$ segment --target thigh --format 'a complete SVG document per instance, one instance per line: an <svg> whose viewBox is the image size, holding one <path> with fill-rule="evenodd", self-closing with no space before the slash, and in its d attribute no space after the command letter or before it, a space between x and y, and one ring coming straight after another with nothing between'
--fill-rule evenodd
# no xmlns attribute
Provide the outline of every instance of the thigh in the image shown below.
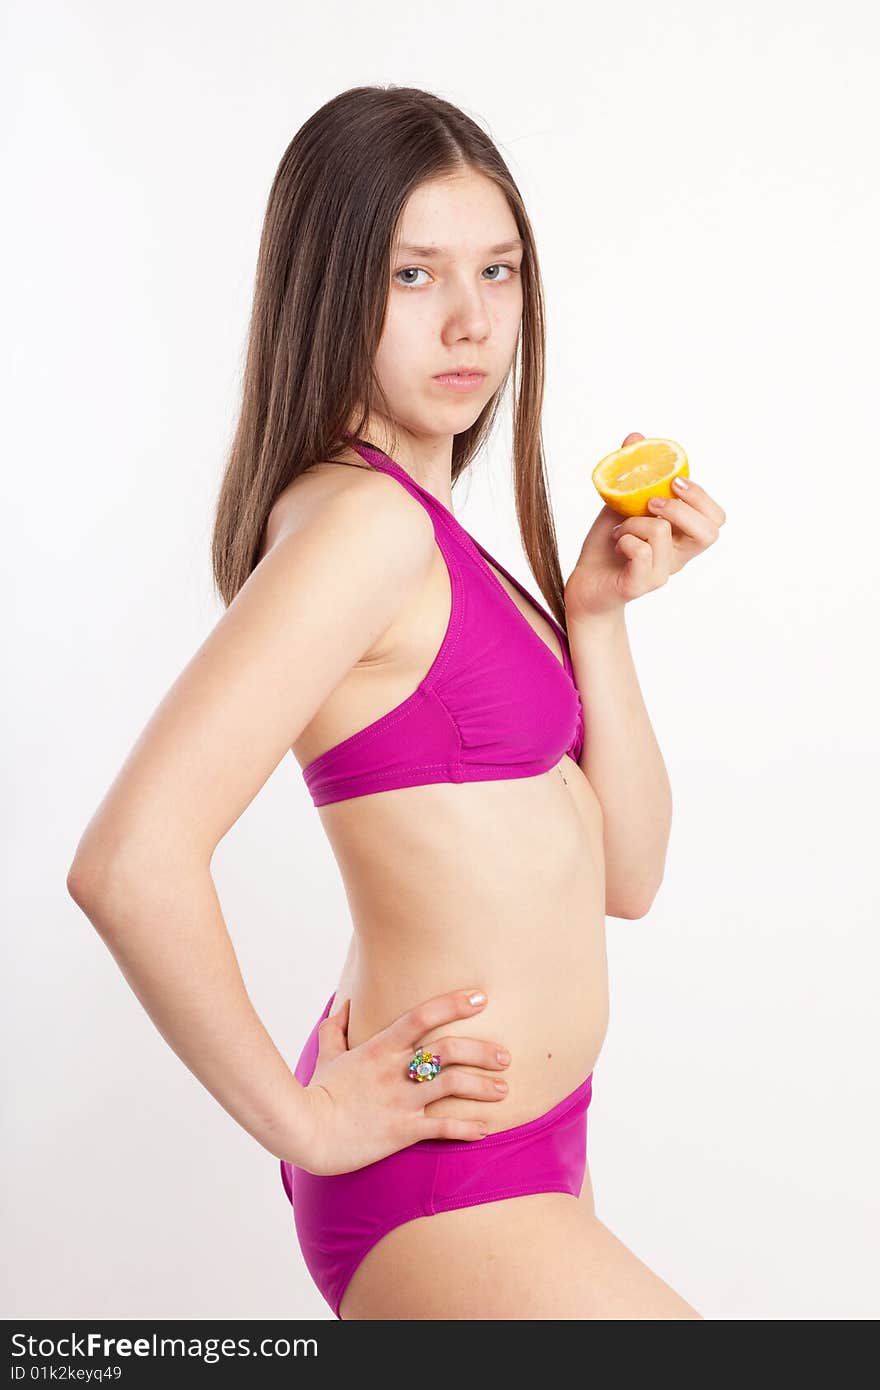
<svg viewBox="0 0 880 1390"><path fill-rule="evenodd" d="M422 1217L394 1228L370 1249L352 1277L339 1308L342 1319L485 1319L611 1319L618 1320L701 1319L701 1315L633 1253L595 1216L586 1183L579 1199L565 1193L540 1193L493 1201Z"/></svg>
<svg viewBox="0 0 880 1390"><path fill-rule="evenodd" d="M583 1211L595 1215L595 1205L589 1165L588 1160L585 1167L584 1177L579 1197L580 1205Z"/></svg>

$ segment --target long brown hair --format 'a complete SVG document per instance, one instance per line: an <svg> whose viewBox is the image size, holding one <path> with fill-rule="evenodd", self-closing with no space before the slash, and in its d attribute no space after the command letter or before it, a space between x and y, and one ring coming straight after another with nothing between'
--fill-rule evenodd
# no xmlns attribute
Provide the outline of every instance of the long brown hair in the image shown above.
<svg viewBox="0 0 880 1390"><path fill-rule="evenodd" d="M554 523L547 492L541 432L545 352L544 299L533 233L519 191L494 142L468 115L436 95L416 88L389 85L353 87L332 98L304 123L286 149L272 183L260 243L244 371L241 410L217 500L212 542L213 576L220 596L228 606L257 564L268 515L281 490L315 463L332 460L345 450L344 433L360 411L351 433L361 438L372 411L393 425L390 406L371 368L385 319L392 240L407 199L421 182L471 168L492 179L505 194L524 244L522 267L523 313L517 354L505 379L472 426L454 437L451 476L453 485L489 437L512 375L513 473L516 514L524 551L549 609L564 627L563 585Z"/></svg>

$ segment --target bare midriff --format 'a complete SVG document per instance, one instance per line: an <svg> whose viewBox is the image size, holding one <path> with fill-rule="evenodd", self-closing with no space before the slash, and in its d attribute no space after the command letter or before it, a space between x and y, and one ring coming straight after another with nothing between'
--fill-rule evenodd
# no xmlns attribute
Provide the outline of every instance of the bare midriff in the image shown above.
<svg viewBox="0 0 880 1390"><path fill-rule="evenodd" d="M452 989L482 988L489 1002L475 1015L438 1027L414 1041L414 1048L448 1035L473 1036L503 1045L512 1058L503 1073L510 1090L499 1102L444 1095L429 1104L427 1114L487 1119L492 1133L538 1117L578 1087L592 1070L606 1035L609 1011L605 924L605 876L602 808L579 764L565 753L552 769L533 777L403 787L329 803L316 808L342 876L353 928L349 950L337 982L334 1002L351 997L348 1044L355 1048L417 1004ZM428 668L442 638L449 617L449 576L438 550L428 581L413 594L397 621L334 692L292 748L301 766L405 699ZM282 500L278 534L292 516L302 517L331 488L342 485L347 469L328 464L299 479ZM558 641L548 624L496 570L498 580L561 661Z"/></svg>
<svg viewBox="0 0 880 1390"><path fill-rule="evenodd" d="M604 863L601 808L582 769L567 755L551 771L529 778L403 788L325 805L318 810L343 879L354 928L350 948L336 986L336 1000L351 997L348 1046L356 1047L417 1003L450 989L478 987L489 999L479 1014L432 1030L418 1040L419 1046L451 1034L484 1038L507 1046L512 1060L503 1073L510 1090L498 1103L446 1095L429 1104L427 1114L487 1119L492 1133L537 1117L575 1089L593 1069L606 1033L609 1013L605 923Z"/></svg>

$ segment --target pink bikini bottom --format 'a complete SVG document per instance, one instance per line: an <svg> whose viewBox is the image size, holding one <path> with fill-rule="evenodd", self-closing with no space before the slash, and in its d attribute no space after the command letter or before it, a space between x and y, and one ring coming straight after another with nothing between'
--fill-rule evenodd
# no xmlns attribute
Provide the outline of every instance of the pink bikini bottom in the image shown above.
<svg viewBox="0 0 880 1390"><path fill-rule="evenodd" d="M565 1192L579 1197L586 1169L587 1111L592 1095L592 1071L576 1089L537 1118L474 1141L422 1140L354 1171L320 1176L280 1159L281 1177L293 1210L298 1240L310 1276L338 1319L344 1291L364 1255L391 1229L410 1220L448 1210L532 1193ZM309 1085L318 1055L318 1024L329 1015L335 998L333 994L308 1038L293 1073L301 1084Z"/></svg>

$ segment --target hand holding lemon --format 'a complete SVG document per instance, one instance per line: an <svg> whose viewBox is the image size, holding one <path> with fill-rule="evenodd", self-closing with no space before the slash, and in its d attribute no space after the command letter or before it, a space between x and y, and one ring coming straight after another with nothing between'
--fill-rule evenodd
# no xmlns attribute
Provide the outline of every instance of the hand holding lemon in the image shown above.
<svg viewBox="0 0 880 1390"><path fill-rule="evenodd" d="M671 574L715 542L726 519L724 511L699 485L690 480L688 460L683 448L674 440L631 433L620 448L605 456L593 469L591 480L605 503L584 541L578 560L563 589L567 621L621 611L627 602L665 584Z"/></svg>

